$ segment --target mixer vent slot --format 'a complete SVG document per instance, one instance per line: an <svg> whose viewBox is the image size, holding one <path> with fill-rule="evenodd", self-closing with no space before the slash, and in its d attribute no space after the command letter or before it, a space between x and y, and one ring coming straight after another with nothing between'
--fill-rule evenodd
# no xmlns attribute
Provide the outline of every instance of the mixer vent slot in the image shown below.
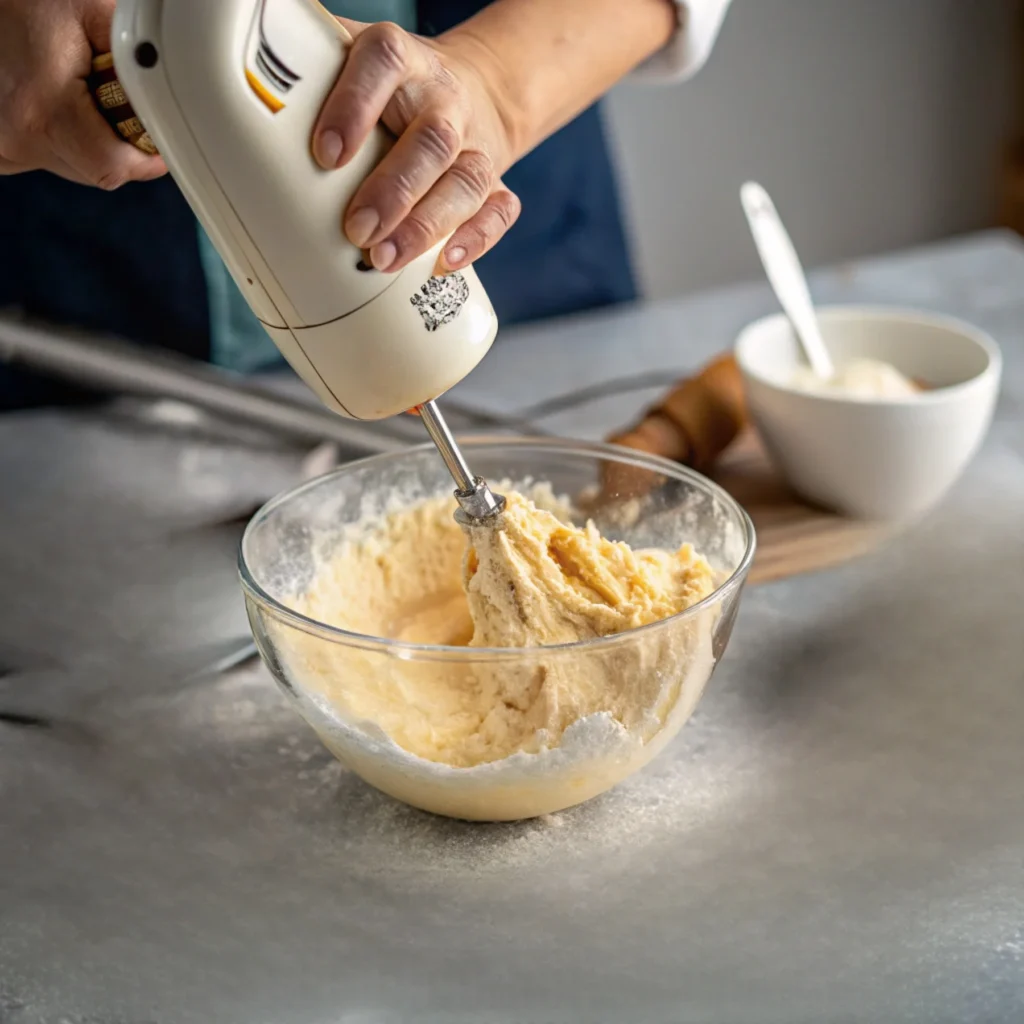
<svg viewBox="0 0 1024 1024"><path fill-rule="evenodd" d="M300 80L300 76L284 63L271 46L266 35L264 21L266 0L261 0L258 25L258 45L256 55L256 63L261 72L283 92L287 93Z"/></svg>

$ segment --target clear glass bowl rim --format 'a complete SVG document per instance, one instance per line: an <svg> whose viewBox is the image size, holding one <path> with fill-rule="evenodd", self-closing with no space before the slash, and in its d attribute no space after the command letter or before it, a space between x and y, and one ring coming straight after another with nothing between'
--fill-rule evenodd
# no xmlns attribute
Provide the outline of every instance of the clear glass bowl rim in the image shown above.
<svg viewBox="0 0 1024 1024"><path fill-rule="evenodd" d="M259 509L246 526L238 548L238 572L245 595L265 611L293 627L331 643L389 654L395 657L419 660L491 661L555 656L608 649L634 641L637 637L699 615L702 610L727 598L742 585L749 571L757 547L753 522L740 504L720 486L694 470L667 459L610 444L552 438L517 436L468 436L457 439L465 450L542 449L554 455L590 456L599 461L613 461L656 472L711 493L738 518L744 532L744 551L739 563L726 580L702 601L671 617L613 635L558 645L523 648L488 648L419 644L357 633L328 625L289 608L263 589L248 566L245 554L250 535L282 505L336 478L378 464L396 461L434 448L430 442L396 452L373 455L349 462L327 473L278 494Z"/></svg>

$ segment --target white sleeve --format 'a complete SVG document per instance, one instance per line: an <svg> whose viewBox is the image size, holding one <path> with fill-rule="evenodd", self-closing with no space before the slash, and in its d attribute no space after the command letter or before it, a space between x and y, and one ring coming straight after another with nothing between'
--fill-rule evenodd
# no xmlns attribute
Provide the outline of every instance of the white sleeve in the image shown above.
<svg viewBox="0 0 1024 1024"><path fill-rule="evenodd" d="M706 62L714 46L731 0L673 0L677 13L677 30L666 46L634 70L631 79L652 82L676 82L688 79L695 75Z"/></svg>

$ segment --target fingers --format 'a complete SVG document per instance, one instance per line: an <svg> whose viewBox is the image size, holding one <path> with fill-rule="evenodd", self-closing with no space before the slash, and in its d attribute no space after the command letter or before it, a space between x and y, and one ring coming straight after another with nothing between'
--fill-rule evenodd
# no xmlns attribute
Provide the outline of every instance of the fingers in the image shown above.
<svg viewBox="0 0 1024 1024"><path fill-rule="evenodd" d="M434 246L442 238L455 232L439 262L440 271L447 272L466 266L493 246L516 221L520 208L519 199L503 187L481 200L475 190L475 186L467 187L467 179L461 172L461 166L477 155L468 153L460 156L451 169L386 239L370 249L370 259L376 269L394 273Z"/></svg>
<svg viewBox="0 0 1024 1024"><path fill-rule="evenodd" d="M84 98L79 108L89 119L86 131L92 142L91 150L97 170L83 169L84 160L68 159L68 150L73 148L72 141L64 138L68 131L61 126L70 122L71 131L82 132L78 122L81 115L74 112L75 105L64 99L55 103L13 104L7 110L7 144L0 162L0 174L8 175L37 170L48 171L80 184L95 185L106 172L111 153L115 160L122 157L121 149L128 150L129 162L149 169L150 162L141 153L133 160L134 149L121 141L94 107L83 82L77 81L68 84L64 91L80 90ZM154 173L163 169L162 161L158 161ZM110 180L110 186L117 185L117 180Z"/></svg>
<svg viewBox="0 0 1024 1024"><path fill-rule="evenodd" d="M380 271L396 272L455 232L439 265L451 271L466 265L494 246L519 215L519 200L500 185L485 131L482 146L475 136L481 133L470 117L474 107L462 81L438 62L437 54L395 25L341 21L354 39L335 88L322 108L313 136L313 153L322 167L329 170L344 166L360 149L381 120L398 135L397 141L355 193L344 215L344 230L351 243L369 254L369 261Z"/></svg>
<svg viewBox="0 0 1024 1024"><path fill-rule="evenodd" d="M162 175L166 169L161 158L144 154L117 136L97 109L85 83L81 81L70 82L65 97L53 110L45 129L54 158L66 165L86 183L111 191L130 181L150 180Z"/></svg>
<svg viewBox="0 0 1024 1024"><path fill-rule="evenodd" d="M412 55L408 37L398 26L387 22L365 27L355 38L337 83L325 103L314 131L314 156L325 170L344 166L361 147L381 117L392 96L407 76Z"/></svg>
<svg viewBox="0 0 1024 1024"><path fill-rule="evenodd" d="M483 202L492 187L493 167L483 153L460 152L462 144L460 129L441 112L428 112L417 118L358 189L346 212L344 228L351 242L359 247L372 249L388 237L447 172L452 176L444 195L445 202L458 203L465 216L471 215ZM420 251L424 251L440 238L438 233Z"/></svg>
<svg viewBox="0 0 1024 1024"><path fill-rule="evenodd" d="M494 246L515 223L521 211L521 202L515 194L502 187L491 194L478 212L455 231L445 248L439 261L439 269L443 272L456 271L476 261Z"/></svg>

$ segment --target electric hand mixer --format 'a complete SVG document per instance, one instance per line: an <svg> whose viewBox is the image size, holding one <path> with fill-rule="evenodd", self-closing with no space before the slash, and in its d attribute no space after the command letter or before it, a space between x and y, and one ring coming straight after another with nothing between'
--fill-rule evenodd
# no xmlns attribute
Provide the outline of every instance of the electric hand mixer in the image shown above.
<svg viewBox="0 0 1024 1024"><path fill-rule="evenodd" d="M342 215L356 190L389 149L393 139L381 125L344 169L324 172L312 157L312 134L319 112L343 65L351 36L316 0L119 0L113 21L113 56L118 78L172 174L258 319L293 368L331 410L352 419L373 420L417 410L455 481L461 523L497 521L505 501L471 472L433 400L464 378L488 352L497 332L497 318L473 268L444 276L434 275L442 242L395 274L377 273L341 232Z"/></svg>

